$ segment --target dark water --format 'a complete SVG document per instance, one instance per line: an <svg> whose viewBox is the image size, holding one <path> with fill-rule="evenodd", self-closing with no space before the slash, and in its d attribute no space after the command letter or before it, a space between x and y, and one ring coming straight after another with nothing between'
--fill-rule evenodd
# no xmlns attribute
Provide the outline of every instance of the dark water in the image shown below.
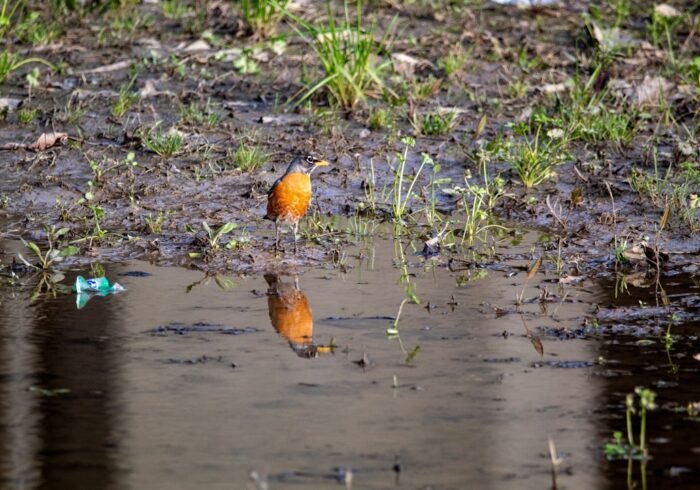
<svg viewBox="0 0 700 490"><path fill-rule="evenodd" d="M458 275L442 266L427 267L408 251L410 277L422 304L405 306L399 323L400 339L387 339L386 331L405 296L390 240L347 255L348 273L330 269L310 270L298 277L298 288L293 277L230 277L234 286L224 291L213 278L179 268L156 268L142 262L107 267L108 275L128 288L123 294L93 298L79 311L71 294L30 302L30 288L3 286L0 295L0 480L2 488L344 488L494 488L541 489L553 486L547 438L553 439L560 457L558 488L627 488L628 462L606 462L601 448L615 430L624 430L624 398L640 384L655 389L660 409L648 416L651 461L644 466L646 488L697 488L700 442L696 420L682 410L689 402L700 401L696 336L698 285L687 275L665 285L671 303L687 316L672 327L675 342L668 351L659 335L597 334L566 340L542 334L544 357L536 351L514 306L522 287L524 272L508 278L509 267L526 265L527 260L505 261L506 270L491 270L486 278L457 286ZM655 297L647 288L615 295L615 283L588 280L566 288L565 301L527 302L522 308L528 328L536 334L551 328L577 329L596 316L596 305L638 306L641 299L651 305ZM539 274L527 287L525 298L536 297L554 274ZM635 461L630 480L642 489L641 465ZM658 322L665 332L668 323L663 317L639 323ZM131 270L151 273L144 277L121 275Z"/></svg>

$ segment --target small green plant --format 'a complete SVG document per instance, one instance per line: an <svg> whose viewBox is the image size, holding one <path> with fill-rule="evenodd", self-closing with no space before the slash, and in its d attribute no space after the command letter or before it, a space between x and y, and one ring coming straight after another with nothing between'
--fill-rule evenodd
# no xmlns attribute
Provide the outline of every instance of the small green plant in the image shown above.
<svg viewBox="0 0 700 490"><path fill-rule="evenodd" d="M630 262L629 261L627 255L629 246L627 240L615 236L613 246L614 247L615 263L617 267L623 267Z"/></svg>
<svg viewBox="0 0 700 490"><path fill-rule="evenodd" d="M628 179L633 190L643 197L650 200L653 205L660 209L665 209L669 204L674 213L692 232L697 232L700 228L700 202L698 198L698 189L700 189L700 170L694 162L688 160L675 167L671 161L666 169L660 168L655 151L653 157L653 173L635 167L631 169Z"/></svg>
<svg viewBox="0 0 700 490"><path fill-rule="evenodd" d="M552 115L548 115L545 109L539 108L534 111L531 120L532 125L545 127L550 131L557 130L563 132L562 140L578 140L598 144L614 143L619 148L627 145L633 140L636 129L635 121L638 115L638 110L633 107L606 104L607 91L595 92L594 86L600 74L600 69L596 69L585 83L579 77L575 77L572 89L567 97L558 98Z"/></svg>
<svg viewBox="0 0 700 490"><path fill-rule="evenodd" d="M608 5L615 15L615 20L613 26L617 28L627 21L631 13L631 9L630 0L608 0Z"/></svg>
<svg viewBox="0 0 700 490"><path fill-rule="evenodd" d="M554 167L562 163L568 158L568 154L563 151L561 140L551 133L542 139L540 133L542 127L538 127L532 140L526 133L523 138L510 145L504 155L505 159L520 178L525 187L529 189L555 176Z"/></svg>
<svg viewBox="0 0 700 490"><path fill-rule="evenodd" d="M469 53L466 53L460 50L454 50L449 52L446 56L438 60L438 67L442 69L448 77L461 71L469 57Z"/></svg>
<svg viewBox="0 0 700 490"><path fill-rule="evenodd" d="M278 24L285 12L289 0L241 0L241 6L244 18L257 38L266 38L275 33Z"/></svg>
<svg viewBox="0 0 700 490"><path fill-rule="evenodd" d="M657 408L655 401L656 395L652 390L641 387L637 387L634 394L628 394L626 397L626 430L627 440L623 442L623 433L620 431L613 433L613 440L605 444L604 453L608 459L640 459L644 460L648 458L647 436L647 412ZM635 434L633 428L633 414L639 414L639 444L635 443ZM635 405L635 394L637 403Z"/></svg>
<svg viewBox="0 0 700 490"><path fill-rule="evenodd" d="M383 108L377 108L370 111L367 124L368 124L369 129L376 131L377 130L384 130L391 129L394 125L395 122L393 114L390 110Z"/></svg>
<svg viewBox="0 0 700 490"><path fill-rule="evenodd" d="M50 228L46 227L47 241L47 249L44 253L34 242L22 240L23 244L33 252L37 260L37 264L32 263L22 256L22 254L18 254L21 261L26 265L35 269L48 270L68 257L74 255L79 251L78 247L72 245L68 245L61 247L60 239L70 231L67 227L58 229L54 226Z"/></svg>
<svg viewBox="0 0 700 490"><path fill-rule="evenodd" d="M29 12L25 18L16 23L13 34L21 41L33 45L45 45L54 39L59 35L59 30L56 26L48 25L39 12ZM0 32L3 30L0 27ZM0 17L0 23L2 22Z"/></svg>
<svg viewBox="0 0 700 490"><path fill-rule="evenodd" d="M138 162L136 160L134 152L128 152L124 159L115 162L115 161L104 157L102 160L88 160L88 164L94 175L94 179L92 181L94 185L100 185L103 181L106 174L116 171L122 167L131 168L138 166Z"/></svg>
<svg viewBox="0 0 700 490"><path fill-rule="evenodd" d="M368 209L372 215L376 215L377 209L376 180L375 168L373 159L370 159L368 172L365 181L364 189L365 199L361 204L361 209L363 210Z"/></svg>
<svg viewBox="0 0 700 490"><path fill-rule="evenodd" d="M183 133L173 128L168 131L161 131L159 122L155 126L143 134L141 138L144 147L162 157L169 157L175 155L180 152L185 142Z"/></svg>
<svg viewBox="0 0 700 490"><path fill-rule="evenodd" d="M327 25L319 28L290 13L287 13L296 23L295 29L314 50L323 68L324 76L310 85L304 95L296 101L295 106L303 103L319 90L324 89L327 93L330 102L344 109L352 109L371 92L378 89L391 91L382 81L382 74L391 64L387 60L376 65L375 61L379 56L380 50L387 50L390 43L389 36L393 30L394 22L377 42L376 35L376 23L364 28L362 24L361 0L356 3L355 20L351 21L347 2L345 2L345 15L341 22L337 24L329 1Z"/></svg>
<svg viewBox="0 0 700 490"><path fill-rule="evenodd" d="M40 63L45 65L52 70L55 70L55 66L43 59L35 57L22 59L20 56L6 49L0 52L0 83L4 83L11 73L30 63Z"/></svg>
<svg viewBox="0 0 700 490"><path fill-rule="evenodd" d="M40 112L38 108L31 107L25 106L27 107L22 107L18 113L18 119L21 124L27 125L32 123L38 116Z"/></svg>
<svg viewBox="0 0 700 490"><path fill-rule="evenodd" d="M691 60L686 61L682 67L681 71L682 75L689 79L690 83L694 84L695 86L700 87L700 56L696 56Z"/></svg>
<svg viewBox="0 0 700 490"><path fill-rule="evenodd" d="M408 206L415 197L413 191L422 171L426 164L433 164L432 160L427 154L423 154L423 158L419 167L409 179L409 185L407 190L404 189L405 180L408 176L406 172L406 167L409 149L415 147L415 140L410 137L405 137L401 140L404 146L403 152L396 152L396 164L392 166L394 175L393 179L392 194L392 217L396 223L402 223Z"/></svg>
<svg viewBox="0 0 700 490"><path fill-rule="evenodd" d="M678 10L667 5L655 5L652 10L651 21L648 27L649 36L652 44L664 50L667 54L669 61L672 65L676 63L676 59L674 47L674 38L675 32L685 19Z"/></svg>
<svg viewBox="0 0 700 490"><path fill-rule="evenodd" d="M534 70L539 68L544 65L543 61L537 56L533 57L532 58L528 56L528 52L526 46L521 46L518 50L517 57L516 61L518 66L523 73L528 73Z"/></svg>
<svg viewBox="0 0 700 490"><path fill-rule="evenodd" d="M124 41L130 39L139 27L149 27L154 24L155 20L153 16L147 13L145 14L141 11L134 9L125 8L113 13L110 17L113 19L108 26L101 29L98 33L98 40L102 43L106 42L108 35L118 40Z"/></svg>
<svg viewBox="0 0 700 490"><path fill-rule="evenodd" d="M77 125L84 116L86 112L86 110L80 102L75 100L71 97L69 98L64 107L59 113L57 119L68 124Z"/></svg>
<svg viewBox="0 0 700 490"><path fill-rule="evenodd" d="M143 218L151 234L158 234L162 232L164 222L168 215L172 213L171 211L160 211L155 217L150 214Z"/></svg>
<svg viewBox="0 0 700 490"><path fill-rule="evenodd" d="M133 85L135 81L135 76L128 83L123 85L120 89L117 99L113 104L111 108L111 115L117 118L120 118L126 114L129 110L138 100L138 95L132 91Z"/></svg>
<svg viewBox="0 0 700 490"><path fill-rule="evenodd" d="M241 53L233 62L233 66L240 74L247 75L256 75L260 73L260 66L253 56L254 50L248 48L244 48Z"/></svg>
<svg viewBox="0 0 700 490"><path fill-rule="evenodd" d="M4 39L6 35L13 25L15 19L13 19L18 8L23 2L19 0L17 0L11 5L9 0L3 0L0 9L0 38Z"/></svg>
<svg viewBox="0 0 700 490"><path fill-rule="evenodd" d="M464 227L462 235L462 242L472 245L476 237L490 229L507 230L503 226L492 223L492 211L498 201L504 194L505 181L499 175L490 180L486 167L486 161L484 161L481 173L483 179L481 185L470 182L471 175L465 175L465 188L462 192L462 203L464 211Z"/></svg>
<svg viewBox="0 0 700 490"><path fill-rule="evenodd" d="M511 98L516 99L520 99L526 97L530 89L530 87L526 79L517 79L509 82L506 88L506 94Z"/></svg>
<svg viewBox="0 0 700 490"><path fill-rule="evenodd" d="M379 225L375 219L363 216L356 212L348 222L347 232L349 235L353 235L357 237L370 237L374 235Z"/></svg>
<svg viewBox="0 0 700 490"><path fill-rule="evenodd" d="M207 235L208 244L211 251L216 251L220 249L219 241L222 236L232 231L237 228L237 224L228 222L222 225L218 229L214 230L210 227L206 221L202 221L202 227Z"/></svg>
<svg viewBox="0 0 700 490"><path fill-rule="evenodd" d="M414 114L411 118L411 124L420 134L428 136L440 136L445 135L453 130L457 123L457 115L456 111L451 111L444 113L436 112L427 114L424 116L418 116Z"/></svg>
<svg viewBox="0 0 700 490"><path fill-rule="evenodd" d="M233 155L233 162L235 167L247 172L255 170L267 162L269 155L258 146L244 142L241 142Z"/></svg>
<svg viewBox="0 0 700 490"><path fill-rule="evenodd" d="M406 364L411 364L416 358L418 354L421 350L420 345L416 345L413 350L409 352L406 356L405 361Z"/></svg>
<svg viewBox="0 0 700 490"><path fill-rule="evenodd" d="M410 275L404 247L398 235L394 235L394 261L398 265L400 272L399 283L404 285L404 297L400 304L396 317L392 323L392 326L386 330L387 337L393 339L398 339L403 352L407 354L403 347L399 334L399 323L405 305L409 303L419 305L420 300L416 292L416 286L411 280L411 275Z"/></svg>
<svg viewBox="0 0 700 490"><path fill-rule="evenodd" d="M440 173L442 169L442 165L433 161L429 156L426 162L432 170L429 175L429 182L427 186L423 188L421 194L424 198L425 204L424 210L428 226L432 227L438 222L442 221L441 215L437 209L438 195L439 187L451 183L450 177L441 177Z"/></svg>
<svg viewBox="0 0 700 490"><path fill-rule="evenodd" d="M94 226L92 236L89 238L95 238L102 239L107 235L107 231L102 228L101 222L106 214L103 207L96 205L90 205L88 206L91 211L93 215L93 222Z"/></svg>
<svg viewBox="0 0 700 490"><path fill-rule="evenodd" d="M415 102L424 101L433 97L439 92L444 80L440 78L436 78L431 74L424 80L416 78L412 80L408 89L411 100Z"/></svg>
<svg viewBox="0 0 700 490"><path fill-rule="evenodd" d="M162 10L164 16L169 19L181 19L185 17L189 12L187 5L183 4L181 0L163 0L160 2Z"/></svg>
<svg viewBox="0 0 700 490"><path fill-rule="evenodd" d="M193 102L186 106L181 107L180 111L181 123L197 127L204 127L210 129L216 127L221 120L221 116L212 110L210 98L204 105Z"/></svg>

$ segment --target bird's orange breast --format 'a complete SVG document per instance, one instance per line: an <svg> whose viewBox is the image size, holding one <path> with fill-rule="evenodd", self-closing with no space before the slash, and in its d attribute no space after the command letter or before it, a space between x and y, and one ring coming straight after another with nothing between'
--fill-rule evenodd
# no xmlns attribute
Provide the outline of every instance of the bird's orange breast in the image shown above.
<svg viewBox="0 0 700 490"><path fill-rule="evenodd" d="M308 209L311 198L311 181L309 175L302 173L292 173L287 175L276 185L268 199L267 212L267 217L274 220L293 223L296 222L304 216Z"/></svg>

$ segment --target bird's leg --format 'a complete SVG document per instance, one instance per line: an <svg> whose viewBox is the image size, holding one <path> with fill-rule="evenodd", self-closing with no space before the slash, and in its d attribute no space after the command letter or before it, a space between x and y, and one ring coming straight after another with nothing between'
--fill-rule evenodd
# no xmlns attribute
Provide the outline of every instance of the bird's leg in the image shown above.
<svg viewBox="0 0 700 490"><path fill-rule="evenodd" d="M277 252L279 251L279 227L277 222L275 219L274 223L275 229L275 237L274 251Z"/></svg>
<svg viewBox="0 0 700 490"><path fill-rule="evenodd" d="M295 222L293 226L294 242L294 253L296 256L297 252L297 243L298 231L298 227L299 221Z"/></svg>

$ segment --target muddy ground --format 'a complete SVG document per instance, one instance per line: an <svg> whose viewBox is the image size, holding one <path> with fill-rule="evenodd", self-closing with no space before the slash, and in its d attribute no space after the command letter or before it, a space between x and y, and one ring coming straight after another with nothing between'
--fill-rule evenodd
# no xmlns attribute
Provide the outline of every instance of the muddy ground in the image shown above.
<svg viewBox="0 0 700 490"><path fill-rule="evenodd" d="M566 2L565 6L519 8L484 2L462 4L372 3L364 9L366 19L377 19L380 31L396 21L390 51L381 53L394 64L386 73L390 86L434 85L422 99L408 89L404 104L389 105L375 90L351 112L332 107L321 90L305 105L294 108L288 104L318 72L313 51L284 20L278 30L286 44L275 52L268 41L255 40L236 7L226 2L189 2L179 18L166 18L160 5L148 2L106 12L70 12L56 28L60 32L45 45L32 46L15 41L7 48L25 56L40 56L61 68L55 71L31 63L11 73L1 88L10 108L4 112L0 145L31 144L44 132L66 132L69 138L42 151L11 149L4 151L3 211L8 219L7 235L39 241L46 238L45 227L70 228L61 241L81 248L66 264L145 257L157 262L240 272L261 271L274 265L331 261L353 236L327 217L340 216L387 220L388 204L378 199L374 215L365 212L371 160L376 170L375 189L391 189L393 155L402 149L401 135L416 135L417 144L409 153L409 172L415 170L423 151L441 165L442 188L464 187L464 175L480 176L475 154L499 136L513 138L512 124L527 119L534 109L566 104L573 78L590 81L599 44L583 20L591 17L588 2ZM653 172L654 160L658 169L677 171L679 162L692 162L697 172L698 82L690 76L669 70L668 52L647 41L650 6L632 11L621 26L626 48L592 77L586 91L605 93L605 104L614 111L632 114L630 141L571 141L565 161L555 169L556 177L527 190L507 164L494 155L487 159L488 174L505 178L504 194L488 215L509 228L533 227L551 232L550 249L559 249L566 262L605 270L615 263L615 238L631 249L642 241L671 253L671 266L697 272L698 211L685 200L665 206L670 197L635 193L628 182L632 172ZM297 257L271 255L271 223L262 220L267 190L293 155L313 152L329 158L333 166L314 176L315 216ZM454 107L457 117L451 132L442 136L420 136L407 120L409 111L424 113ZM700 53L696 32L697 18L689 3L678 6L685 19L674 32L675 57L691 60ZM153 128L181 130L185 144L172 156L158 156L147 149L140 134ZM419 213L430 199L425 171L410 209L416 213L402 231L421 241L443 228L427 226ZM201 224L204 220L214 228L231 221L239 227L221 243L237 239L236 249L210 254ZM463 219L460 194L436 192L437 209L459 236ZM232 155L240 144L253 144L269 155L262 167L248 172L235 168ZM209 128L181 117L182 109L193 103L221 118ZM231 63L240 49L250 49L260 72L245 75ZM370 111L385 107L395 116L390 128L367 129ZM320 23L326 10L314 2L289 7ZM438 61L451 53L462 53L464 64L448 76ZM112 113L121 89L135 94L132 105L118 117ZM26 75L36 65L39 79L30 88ZM105 212L95 237L95 206ZM88 161L103 169L115 167L97 178ZM603 5L600 26L614 15ZM132 31L119 27L124 18L133 20ZM121 164L134 151L136 166ZM660 223L667 206L671 212L661 231ZM646 268L639 252L633 259ZM460 246L442 250L460 254Z"/></svg>

